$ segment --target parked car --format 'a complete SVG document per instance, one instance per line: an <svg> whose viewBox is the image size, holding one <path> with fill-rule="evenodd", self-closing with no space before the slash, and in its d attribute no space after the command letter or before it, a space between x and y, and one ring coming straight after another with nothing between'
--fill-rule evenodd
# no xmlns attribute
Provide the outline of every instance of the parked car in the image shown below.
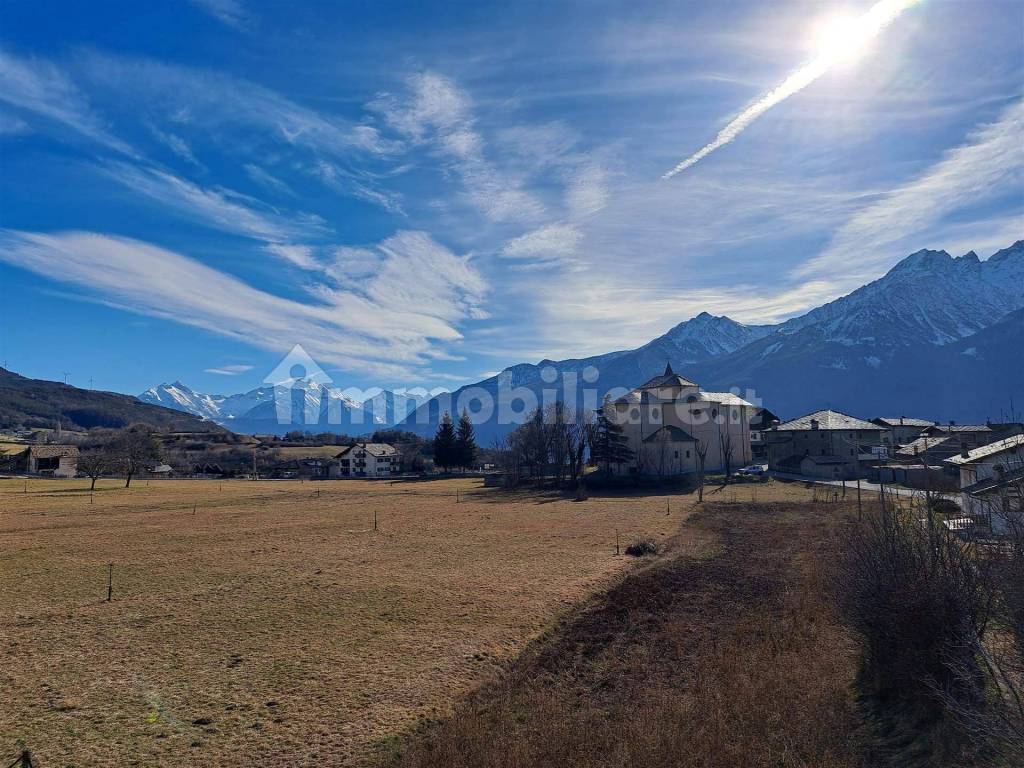
<svg viewBox="0 0 1024 768"><path fill-rule="evenodd" d="M761 476L765 474L765 468L761 465L750 465L737 470L737 475L752 476Z"/></svg>

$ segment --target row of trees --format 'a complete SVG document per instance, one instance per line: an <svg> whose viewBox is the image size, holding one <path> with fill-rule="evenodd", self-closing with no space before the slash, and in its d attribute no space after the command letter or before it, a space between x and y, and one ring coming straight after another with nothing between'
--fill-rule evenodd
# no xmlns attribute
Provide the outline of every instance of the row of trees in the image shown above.
<svg viewBox="0 0 1024 768"><path fill-rule="evenodd" d="M96 482L100 477L111 474L119 474L125 477L125 488L129 487L134 476L148 467L161 461L161 447L159 442L151 431L145 426L135 426L114 432L106 432L96 431L90 434L89 440L81 446L77 469L91 479L90 489L94 489Z"/></svg>
<svg viewBox="0 0 1024 768"><path fill-rule="evenodd" d="M433 441L433 457L435 465L441 467L446 473L456 466L465 470L473 466L478 452L478 447L475 440L475 430L467 411L463 410L457 426L453 424L452 420L449 414L445 412Z"/></svg>

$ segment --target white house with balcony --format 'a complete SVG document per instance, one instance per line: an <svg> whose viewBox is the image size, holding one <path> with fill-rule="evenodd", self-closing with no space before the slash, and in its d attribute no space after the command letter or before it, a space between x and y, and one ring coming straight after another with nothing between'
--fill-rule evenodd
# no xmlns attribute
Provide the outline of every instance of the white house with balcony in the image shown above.
<svg viewBox="0 0 1024 768"><path fill-rule="evenodd" d="M752 404L734 394L702 391L699 385L674 372L669 363L663 373L617 399L606 401L604 409L610 419L621 426L633 455L632 460L612 469L617 473L662 476L695 473L698 467L698 449L706 450L705 473L715 473L739 468L751 462L750 424L758 409Z"/></svg>
<svg viewBox="0 0 1024 768"><path fill-rule="evenodd" d="M961 506L965 513L976 516L990 516L993 531L998 532L1005 527L1011 515L1024 516L1024 435L1016 435L970 450L965 449L958 455L945 459L946 463L959 469L960 476Z"/></svg>
<svg viewBox="0 0 1024 768"><path fill-rule="evenodd" d="M329 476L333 478L346 477L360 477L373 478L388 477L399 472L399 454L393 445L380 443L357 443L347 447L337 455L329 467Z"/></svg>

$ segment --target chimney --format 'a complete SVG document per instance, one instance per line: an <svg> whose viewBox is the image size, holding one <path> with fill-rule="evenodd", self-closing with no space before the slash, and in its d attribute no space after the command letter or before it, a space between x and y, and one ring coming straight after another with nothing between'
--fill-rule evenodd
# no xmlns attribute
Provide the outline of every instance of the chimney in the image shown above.
<svg viewBox="0 0 1024 768"><path fill-rule="evenodd" d="M961 454L960 454L962 458L967 459L970 457L970 452L966 444L962 442L961 447Z"/></svg>
<svg viewBox="0 0 1024 768"><path fill-rule="evenodd" d="M956 423L955 420L950 419L952 420L949 420L949 426L955 426Z"/></svg>
<svg viewBox="0 0 1024 768"><path fill-rule="evenodd" d="M900 418L900 425L903 426L904 424L904 418L902 415Z"/></svg>
<svg viewBox="0 0 1024 768"><path fill-rule="evenodd" d="M813 430L818 430L819 428L819 423L817 419L811 419L810 423L812 431Z"/></svg>

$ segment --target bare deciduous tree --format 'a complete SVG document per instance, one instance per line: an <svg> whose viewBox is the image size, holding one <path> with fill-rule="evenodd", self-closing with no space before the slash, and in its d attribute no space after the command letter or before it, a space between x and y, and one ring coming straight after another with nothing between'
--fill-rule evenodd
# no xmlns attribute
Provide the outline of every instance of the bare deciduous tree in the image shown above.
<svg viewBox="0 0 1024 768"><path fill-rule="evenodd" d="M695 446L695 452L697 467L697 479L698 501L702 503L703 499L705 479L705 467L708 448L708 444L703 441L698 440Z"/></svg>

